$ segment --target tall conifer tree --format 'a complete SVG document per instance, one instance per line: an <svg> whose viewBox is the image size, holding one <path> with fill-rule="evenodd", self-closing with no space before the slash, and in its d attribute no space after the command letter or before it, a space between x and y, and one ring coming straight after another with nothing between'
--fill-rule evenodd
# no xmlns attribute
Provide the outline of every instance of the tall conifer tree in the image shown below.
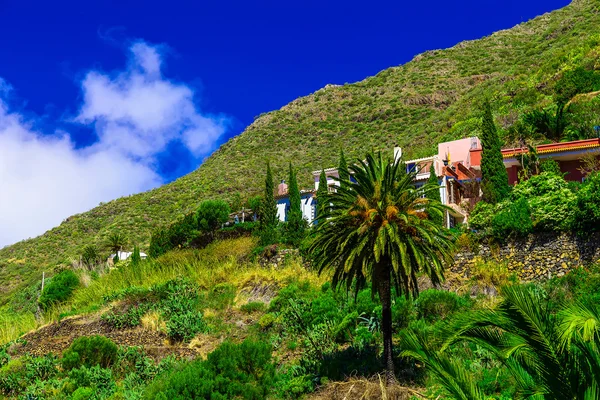
<svg viewBox="0 0 600 400"><path fill-rule="evenodd" d="M317 223L321 222L320 220L326 211L328 203L327 197L328 193L328 186L326 173L325 173L324 168L321 172L319 179L319 184L317 192Z"/></svg>
<svg viewBox="0 0 600 400"><path fill-rule="evenodd" d="M489 101L486 101L483 106L483 114L481 127L482 133L481 137L482 147L481 169L482 173L482 188L484 201L494 204L503 200L508 196L510 189L508 182L508 176L503 162L503 158L501 152L501 144L494 121Z"/></svg>
<svg viewBox="0 0 600 400"><path fill-rule="evenodd" d="M299 244L304 235L305 227L305 222L302 215L301 204L301 198L296 175L294 171L291 162L289 165L289 177L288 175L289 183L288 189L290 204L290 208L287 214L286 231L287 240L292 244Z"/></svg>
<svg viewBox="0 0 600 400"><path fill-rule="evenodd" d="M340 156L338 169L338 173L340 184L341 187L342 183L342 182L346 182L350 180L350 174L348 168L348 164L345 158L345 156L343 151L341 148L340 152Z"/></svg>
<svg viewBox="0 0 600 400"><path fill-rule="evenodd" d="M435 166L432 162L430 169L430 175L427 182L426 197L430 200L440 203L441 199L439 188L439 183L437 175L435 170ZM430 219L435 222L441 224L443 223L443 214L438 211L440 210L432 210L432 214L430 215Z"/></svg>
<svg viewBox="0 0 600 400"><path fill-rule="evenodd" d="M277 239L276 229L278 221L277 218L277 207L274 196L274 183L269 162L267 164L267 169L265 181L265 187L264 196L262 200L260 212L261 219L260 222L260 229L261 243L264 245L275 243Z"/></svg>

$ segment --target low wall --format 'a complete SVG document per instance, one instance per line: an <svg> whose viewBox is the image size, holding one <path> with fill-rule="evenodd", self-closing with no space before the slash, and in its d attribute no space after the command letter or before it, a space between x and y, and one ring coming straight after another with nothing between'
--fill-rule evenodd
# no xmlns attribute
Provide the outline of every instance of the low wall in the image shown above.
<svg viewBox="0 0 600 400"><path fill-rule="evenodd" d="M581 235L552 233L544 233L542 234L532 234L525 238L513 239L504 244L485 242L475 246L473 250L460 250L455 256L455 262L452 271L466 276L470 276L469 269L477 260L506 262L510 272L516 272L519 278L526 281L544 279L548 279L554 276L561 276L573 268L587 265L600 261L600 234Z"/></svg>

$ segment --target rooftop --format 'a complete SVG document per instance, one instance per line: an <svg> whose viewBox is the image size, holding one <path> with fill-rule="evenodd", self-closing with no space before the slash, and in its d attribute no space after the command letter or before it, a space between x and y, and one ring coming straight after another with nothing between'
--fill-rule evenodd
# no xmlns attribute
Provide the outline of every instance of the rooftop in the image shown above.
<svg viewBox="0 0 600 400"><path fill-rule="evenodd" d="M595 139L590 139L567 142L545 144L537 146L537 154L555 153L579 150L593 148L600 148L600 138L593 138ZM522 154L528 153L528 149L526 146L521 148L515 148L503 149L502 152L503 158L512 158Z"/></svg>

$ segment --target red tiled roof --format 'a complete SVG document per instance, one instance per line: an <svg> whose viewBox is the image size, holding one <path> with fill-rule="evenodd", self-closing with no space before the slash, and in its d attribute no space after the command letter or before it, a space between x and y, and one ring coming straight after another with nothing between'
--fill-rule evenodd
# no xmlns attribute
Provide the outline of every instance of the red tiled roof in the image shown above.
<svg viewBox="0 0 600 400"><path fill-rule="evenodd" d="M555 153L600 147L600 138L593 138L595 139L590 139L566 142L546 144L537 146L537 154ZM503 149L502 152L503 158L512 158L518 155L529 152L527 147L522 148L517 148Z"/></svg>

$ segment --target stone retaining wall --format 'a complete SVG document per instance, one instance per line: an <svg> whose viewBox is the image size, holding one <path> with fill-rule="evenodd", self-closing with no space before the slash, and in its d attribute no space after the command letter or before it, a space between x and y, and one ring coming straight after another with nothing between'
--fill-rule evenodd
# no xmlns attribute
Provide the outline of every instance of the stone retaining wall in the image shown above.
<svg viewBox="0 0 600 400"><path fill-rule="evenodd" d="M509 271L516 272L520 279L527 281L542 279L548 279L554 276L561 276L573 268L590 264L600 260L600 234L592 234L580 236L572 234L544 233L530 235L526 238L513 239L502 245L486 242L476 245L474 251L461 249L455 256L455 264L452 268L453 271L466 276L470 276L469 269L477 260L506 262Z"/></svg>

